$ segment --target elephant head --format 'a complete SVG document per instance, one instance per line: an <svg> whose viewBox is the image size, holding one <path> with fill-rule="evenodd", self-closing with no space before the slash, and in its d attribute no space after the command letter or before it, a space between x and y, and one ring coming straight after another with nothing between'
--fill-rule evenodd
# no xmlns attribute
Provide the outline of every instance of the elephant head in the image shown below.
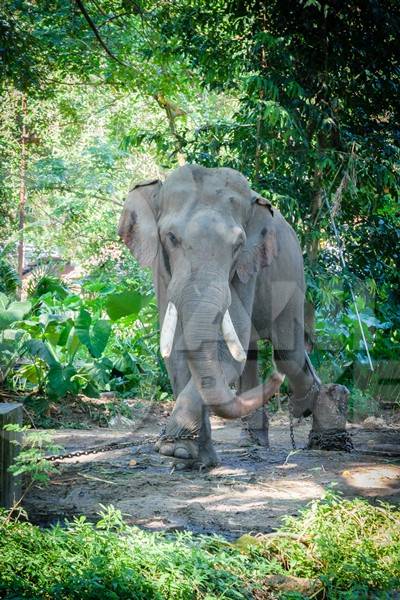
<svg viewBox="0 0 400 600"><path fill-rule="evenodd" d="M246 361L246 355L231 319L229 311L231 300L230 283L235 276L245 285L264 265L270 264L277 252L274 228L265 227L265 212L268 208L261 208L258 203L267 203L250 189L247 180L239 173L229 168L213 169L187 165L174 171L163 184L157 180L138 185L130 191L120 220L119 235L142 266L161 265L162 275L167 279L167 307L161 331L161 353L166 359L172 351L177 321L181 321L185 350L192 377L205 403L221 416L234 419L250 412L263 404L262 386L240 396L233 393L225 376L221 363L221 347L228 348L236 363ZM277 374L274 380L278 388L283 378Z"/></svg>

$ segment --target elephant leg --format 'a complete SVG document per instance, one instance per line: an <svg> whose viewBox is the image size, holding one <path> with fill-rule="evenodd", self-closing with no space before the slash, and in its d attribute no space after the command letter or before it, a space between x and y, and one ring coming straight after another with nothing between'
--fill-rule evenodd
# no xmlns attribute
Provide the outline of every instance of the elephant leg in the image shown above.
<svg viewBox="0 0 400 600"><path fill-rule="evenodd" d="M243 446L257 445L267 447L269 446L268 437L268 415L266 406L262 406L248 416L242 418L242 428L240 440L240 445ZM239 380L238 390L239 394L250 390L259 385L260 381L258 369L257 357L258 353L256 344L251 345L247 353L247 361Z"/></svg>
<svg viewBox="0 0 400 600"><path fill-rule="evenodd" d="M274 349L274 358L278 371L287 377L293 394L291 402L292 412L295 417L311 414L318 389L319 380L312 366L305 348L302 306L293 298L273 323L271 337Z"/></svg>
<svg viewBox="0 0 400 600"><path fill-rule="evenodd" d="M312 366L305 349L303 330L296 319L292 318L294 313L290 310L288 314L283 313L274 323L273 334L274 356L278 370L287 376L293 393L290 403L290 407L294 417L307 416L312 414L313 418L308 447L329 450L338 450L351 451L353 447L352 440L346 429L346 418L348 391L344 386L336 384L322 385Z"/></svg>
<svg viewBox="0 0 400 600"><path fill-rule="evenodd" d="M204 404L192 380L190 380L178 397L174 408L164 433L156 445L156 449L163 455L190 461L196 466L209 467L218 464L217 456L213 447L211 437L211 428L208 409Z"/></svg>

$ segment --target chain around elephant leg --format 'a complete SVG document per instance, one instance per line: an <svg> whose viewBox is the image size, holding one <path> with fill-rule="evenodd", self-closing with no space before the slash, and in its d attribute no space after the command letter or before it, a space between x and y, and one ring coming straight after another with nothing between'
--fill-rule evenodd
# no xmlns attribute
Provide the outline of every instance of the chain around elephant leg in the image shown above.
<svg viewBox="0 0 400 600"><path fill-rule="evenodd" d="M346 429L347 407L349 392L345 386L338 384L325 384L320 386L319 392L314 404L312 429L309 435L308 448L312 449L335 450L339 450L350 452L353 448L353 443L350 435Z"/></svg>
<svg viewBox="0 0 400 600"><path fill-rule="evenodd" d="M264 405L248 416L242 418L242 427L239 444L242 447L257 445L263 447L269 448L268 431L269 425L267 409Z"/></svg>
<svg viewBox="0 0 400 600"><path fill-rule="evenodd" d="M196 398L193 394L185 397L179 397L173 412L166 426L160 435L155 447L161 454L176 459L185 461L188 466L195 468L199 466L203 468L209 467L218 464L217 456L214 450L211 439L211 429L207 407L202 402L200 398Z"/></svg>

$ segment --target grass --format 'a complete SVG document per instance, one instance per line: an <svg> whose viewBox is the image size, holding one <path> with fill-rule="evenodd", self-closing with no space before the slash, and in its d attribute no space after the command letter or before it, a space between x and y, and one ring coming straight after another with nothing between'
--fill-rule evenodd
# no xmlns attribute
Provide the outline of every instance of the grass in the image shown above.
<svg viewBox="0 0 400 600"><path fill-rule="evenodd" d="M348 404L348 413L350 421L359 421L371 416L377 416L381 411L379 401L367 390L362 390L356 387L354 387L351 391Z"/></svg>
<svg viewBox="0 0 400 600"><path fill-rule="evenodd" d="M363 500L343 500L336 495L329 495L325 500L312 502L297 518L287 518L276 536L256 537L246 536L231 544L221 538L179 533L172 535L145 532L125 524L121 514L111 507L104 507L99 521L93 524L80 517L65 525L43 530L27 522L9 520L5 512L0 517L0 597L7 599L68 599L90 600L100 598L104 600L134 599L143 600L228 600L251 599L255 589L263 590L263 582L269 574L284 574L320 580L323 596L332 599L390 598L385 592L400 588L400 510L387 504L372 506ZM301 594L292 592L279 597L302 598ZM278 596L260 596L260 591L255 593L257 598Z"/></svg>

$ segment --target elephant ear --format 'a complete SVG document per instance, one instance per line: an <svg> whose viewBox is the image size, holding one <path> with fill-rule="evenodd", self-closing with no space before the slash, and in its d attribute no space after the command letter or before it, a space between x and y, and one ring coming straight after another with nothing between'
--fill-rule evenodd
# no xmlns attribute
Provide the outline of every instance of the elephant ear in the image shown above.
<svg viewBox="0 0 400 600"><path fill-rule="evenodd" d="M159 242L158 231L155 216L155 204L162 185L159 180L151 180L136 184L130 191L124 205L123 211L120 218L118 233L121 238L130 250L142 267L151 266L157 255Z"/></svg>
<svg viewBox="0 0 400 600"><path fill-rule="evenodd" d="M269 266L278 254L278 248L274 218L274 211L270 202L254 192L252 200L253 204L252 214L248 223L245 228L247 240L245 246L238 258L236 270L240 280L245 283L262 268Z"/></svg>

